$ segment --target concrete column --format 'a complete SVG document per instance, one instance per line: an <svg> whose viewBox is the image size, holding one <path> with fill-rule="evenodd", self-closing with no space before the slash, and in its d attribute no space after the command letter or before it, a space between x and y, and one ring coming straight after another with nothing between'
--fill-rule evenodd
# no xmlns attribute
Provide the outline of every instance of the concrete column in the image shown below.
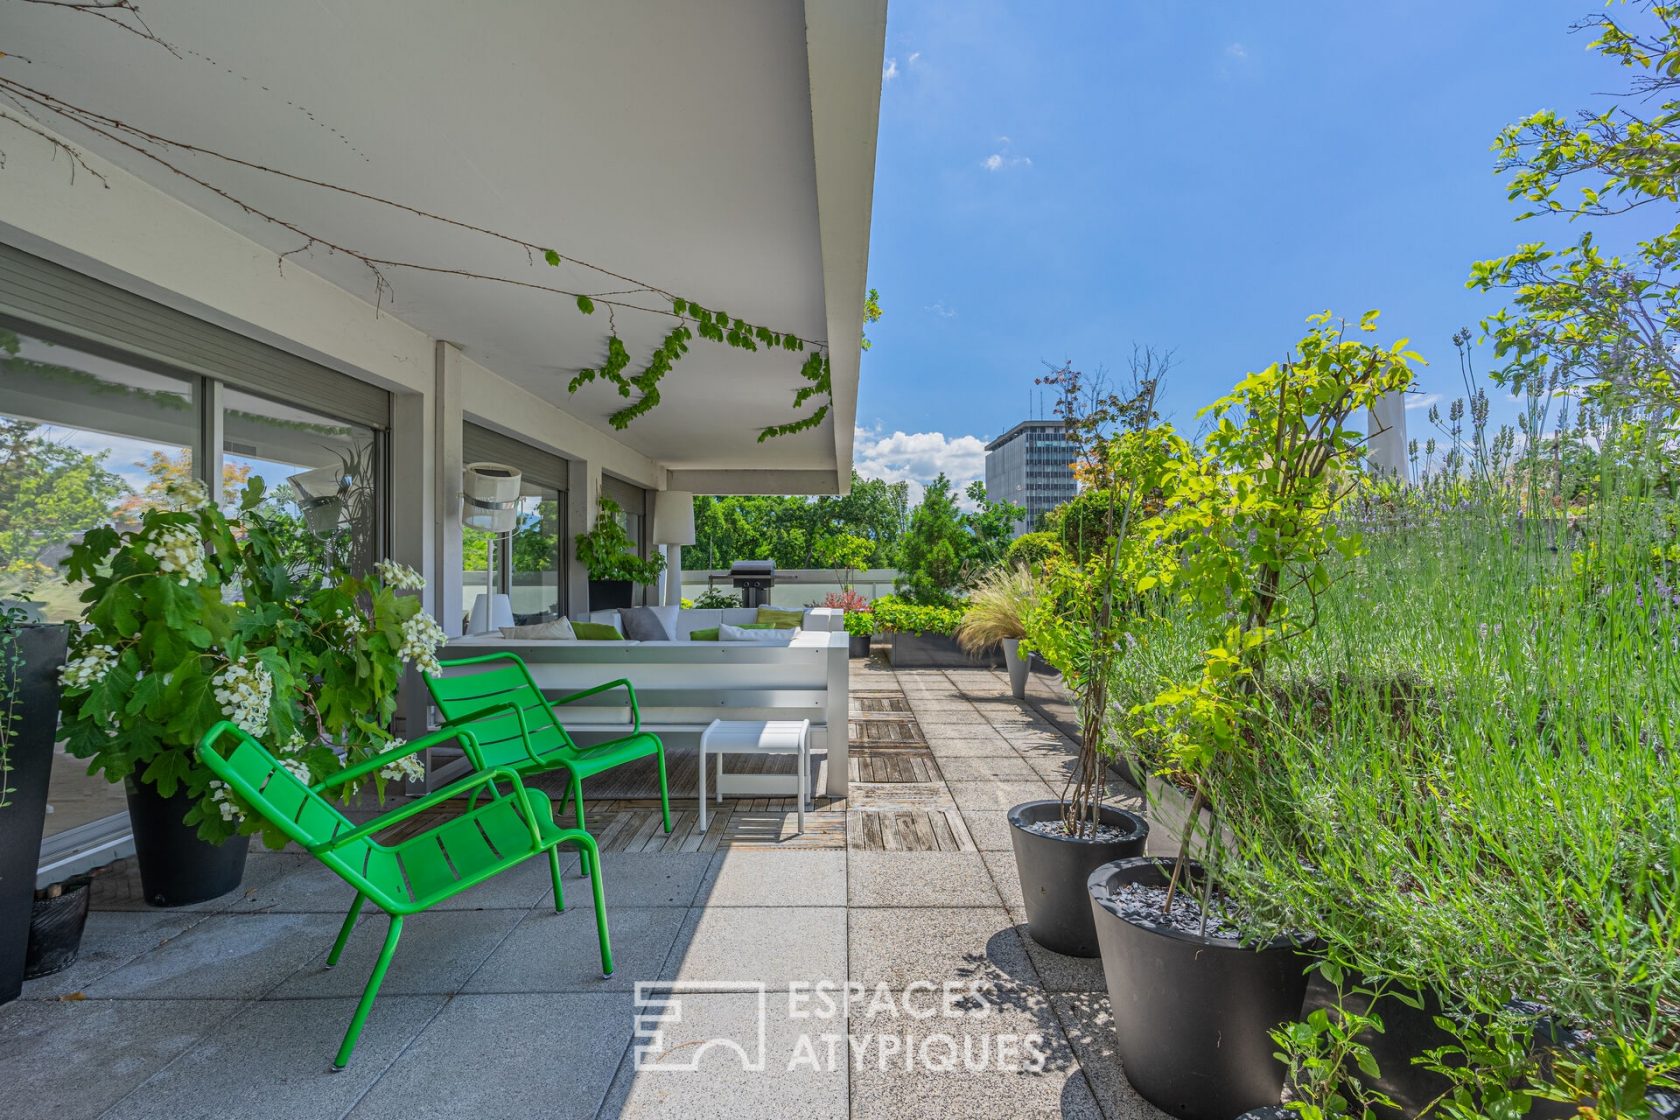
<svg viewBox="0 0 1680 1120"><path fill-rule="evenodd" d="M1411 482L1408 449L1407 420L1405 409L1406 398L1403 392L1385 394L1368 409L1367 423L1368 439L1368 462L1374 471L1384 476L1395 477L1407 482Z"/></svg>
<svg viewBox="0 0 1680 1120"><path fill-rule="evenodd" d="M667 558L667 566L663 574L664 586L664 596L662 601L666 605L676 605L680 603L682 596L682 544L670 544L662 546Z"/></svg>
<svg viewBox="0 0 1680 1120"><path fill-rule="evenodd" d="M602 485L602 471L599 461L575 459L570 461L567 496L567 520L569 533L573 536L589 531L594 527ZM577 560L574 548L567 566L567 613L573 617L581 617L588 609L588 573L583 564ZM574 547L568 542L569 550Z"/></svg>
<svg viewBox="0 0 1680 1120"><path fill-rule="evenodd" d="M462 601L461 574L463 570L461 508L463 460L463 425L461 353L456 345L441 340L435 344L434 389L432 395L433 426L436 432L436 450L432 465L432 483L436 497L431 507L432 543L432 567L436 575L428 580L435 591L434 612L445 633L453 637L462 634Z"/></svg>

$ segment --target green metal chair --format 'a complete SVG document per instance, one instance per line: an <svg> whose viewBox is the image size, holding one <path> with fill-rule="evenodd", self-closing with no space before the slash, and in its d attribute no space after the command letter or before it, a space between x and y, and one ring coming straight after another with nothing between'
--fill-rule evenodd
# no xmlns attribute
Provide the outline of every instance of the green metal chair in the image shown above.
<svg viewBox="0 0 1680 1120"><path fill-rule="evenodd" d="M249 735L224 719L211 728L198 743L199 758L247 804L356 889L356 895L326 962L335 967L365 902L370 900L391 917L384 944L333 1064L333 1071L343 1070L358 1039L393 956L405 917L425 910L538 854L548 854L556 911L563 911L558 845L576 842L594 860L596 843L584 830L557 827L549 797L527 789L513 770L501 768L477 772L357 827L322 795L326 790L365 777L396 759L450 740L472 749L471 732L445 729L359 763L314 786L305 785ZM476 794L463 813L442 824L386 845L375 836L447 801L470 793ZM597 868L592 884L603 974L611 976L613 967L601 877Z"/></svg>
<svg viewBox="0 0 1680 1120"><path fill-rule="evenodd" d="M665 833L672 831L665 748L658 736L641 730L637 697L631 681L620 678L549 702L537 686L524 660L511 651L440 662L444 675L424 677L433 701L450 727L471 729L474 745L466 748L478 770L496 767L527 773L563 769L569 772L569 787L556 812L563 812L568 799L576 804L578 829L586 828L582 790L583 779L650 755L656 755ZM555 709L617 688L626 690L631 718L631 733L589 747L579 746L560 722ZM591 871L591 859L585 859L584 871Z"/></svg>

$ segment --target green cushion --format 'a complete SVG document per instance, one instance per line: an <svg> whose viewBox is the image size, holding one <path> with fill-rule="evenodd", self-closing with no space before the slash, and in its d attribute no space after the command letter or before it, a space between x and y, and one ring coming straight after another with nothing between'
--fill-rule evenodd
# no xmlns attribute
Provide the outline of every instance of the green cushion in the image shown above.
<svg viewBox="0 0 1680 1120"><path fill-rule="evenodd" d="M744 628L802 628L804 610L790 610L759 606L757 616L758 626Z"/></svg>
<svg viewBox="0 0 1680 1120"><path fill-rule="evenodd" d="M608 623L602 623L581 621L571 624L577 639L586 640L622 640L623 636L615 627Z"/></svg>
<svg viewBox="0 0 1680 1120"><path fill-rule="evenodd" d="M719 641L719 627L714 627L694 629L688 633L688 641Z"/></svg>

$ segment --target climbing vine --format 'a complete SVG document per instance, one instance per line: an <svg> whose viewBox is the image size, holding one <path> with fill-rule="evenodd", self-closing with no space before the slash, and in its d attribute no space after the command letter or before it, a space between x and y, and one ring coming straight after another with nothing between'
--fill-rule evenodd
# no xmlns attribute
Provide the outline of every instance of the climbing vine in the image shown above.
<svg viewBox="0 0 1680 1120"><path fill-rule="evenodd" d="M832 407L832 386L826 342L747 322L656 285L563 253L532 239L442 215L409 204L234 156L152 131L65 100L0 71L0 95L15 108L0 107L0 119L45 141L68 158L72 178L79 167L110 189L77 146L41 125L42 115L70 122L151 162L239 208L241 212L299 237L301 244L276 256L282 272L287 259L316 248L357 261L372 278L376 313L395 292L389 275L398 272L445 275L536 290L570 298L583 316L605 307L608 317L607 354L601 365L579 369L567 383L571 394L598 380L612 385L627 402L608 416L612 426L620 431L661 404L661 383L698 338L753 352L764 349L806 354L797 372L802 382L792 400L796 418L760 429L759 442L820 426ZM531 279L386 257L331 238L256 205L183 165L175 153L205 158L322 191L345 195L522 249L529 265L540 259L555 269L568 264L616 282L610 291L580 291ZM227 69L198 52L178 49L144 25L135 0L30 0L37 3L110 21L181 58L190 57ZM616 326L615 310L676 320L640 370L630 373L632 358ZM29 64L31 60L0 50L0 63ZM880 315L871 290L872 320ZM315 120L301 105L285 102Z"/></svg>

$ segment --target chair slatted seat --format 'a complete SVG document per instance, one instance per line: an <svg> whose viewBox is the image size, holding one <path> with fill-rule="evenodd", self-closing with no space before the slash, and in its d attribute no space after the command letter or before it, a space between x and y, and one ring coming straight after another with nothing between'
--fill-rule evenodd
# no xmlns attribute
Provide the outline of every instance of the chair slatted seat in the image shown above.
<svg viewBox="0 0 1680 1120"><path fill-rule="evenodd" d="M326 962L335 967L366 901L371 900L391 918L385 942L332 1066L335 1071L345 1067L376 997L395 950L405 917L425 910L537 855L548 855L556 910L563 910L558 846L575 842L593 868L592 887L603 974L611 975L613 966L596 842L582 829L561 828L556 822L552 802L544 793L527 789L513 768L487 768L357 826L327 799L325 791L364 778L399 758L454 740L472 755L477 749L470 731L446 729L370 758L314 786L304 783L250 735L224 720L206 732L197 749L201 761L236 793L240 801L274 825L354 888L357 893ZM388 845L378 836L421 813L470 794L462 814Z"/></svg>
<svg viewBox="0 0 1680 1120"><path fill-rule="evenodd" d="M557 810L563 812L568 799L574 803L579 829L586 829L582 780L640 758L656 755L665 833L672 830L665 749L658 735L642 730L634 685L621 678L550 701L544 697L523 660L511 651L441 662L441 674L423 679L448 727L470 729L473 746L468 748L469 758L479 770L501 767L520 774L564 769L569 775L567 793ZM598 744L579 746L561 723L556 710L562 707L621 687L626 693L631 725L628 733ZM592 870L592 860L584 860L586 872Z"/></svg>

